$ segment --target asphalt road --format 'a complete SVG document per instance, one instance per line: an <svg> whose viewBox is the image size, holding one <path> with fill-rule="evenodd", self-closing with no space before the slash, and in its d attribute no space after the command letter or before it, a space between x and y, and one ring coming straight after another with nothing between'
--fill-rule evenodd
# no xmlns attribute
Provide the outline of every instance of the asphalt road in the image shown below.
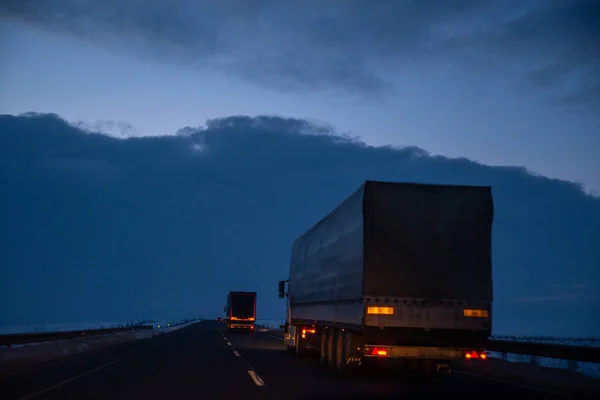
<svg viewBox="0 0 600 400"><path fill-rule="evenodd" d="M155 399L160 398L179 399L244 399L248 400L277 399L375 399L394 398L411 393L497 393L526 395L530 398L548 398L554 395L529 388L463 374L454 374L438 380L396 370L391 366L370 366L352 376L342 376L320 364L316 358L298 358L284 350L282 340L267 333L224 333L221 324L205 321L164 335L82 355L76 358L56 362L8 376L0 377L0 398L7 400L16 399Z"/></svg>

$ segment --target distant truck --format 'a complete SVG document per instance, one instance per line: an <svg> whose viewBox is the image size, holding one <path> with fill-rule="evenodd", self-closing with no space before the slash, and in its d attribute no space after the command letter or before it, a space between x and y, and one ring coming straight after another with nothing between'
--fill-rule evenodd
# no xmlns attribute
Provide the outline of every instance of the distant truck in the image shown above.
<svg viewBox="0 0 600 400"><path fill-rule="evenodd" d="M256 319L256 304L257 296L256 292L230 292L227 297L227 302L224 311L226 315L227 331L240 331L253 332Z"/></svg>
<svg viewBox="0 0 600 400"><path fill-rule="evenodd" d="M321 363L341 371L357 368L366 360L395 359L409 369L435 375L450 371L453 359L486 359L485 347L491 332L492 291L491 238L493 215L493 201L490 187L435 185L367 181L334 210L296 240L293 245L288 280L279 282L279 298L287 297L286 321L284 325L284 342L288 350L300 355L309 350L319 351Z"/></svg>

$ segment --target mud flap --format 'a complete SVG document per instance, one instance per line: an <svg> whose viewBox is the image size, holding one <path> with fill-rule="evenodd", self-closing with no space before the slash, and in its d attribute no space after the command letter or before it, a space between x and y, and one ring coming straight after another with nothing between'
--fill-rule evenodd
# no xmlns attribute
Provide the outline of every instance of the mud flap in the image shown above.
<svg viewBox="0 0 600 400"><path fill-rule="evenodd" d="M437 362L435 363L436 373L440 375L448 374L452 371L452 366L450 362Z"/></svg>
<svg viewBox="0 0 600 400"><path fill-rule="evenodd" d="M362 365L363 358L361 342L358 336L349 332L344 332L343 339L344 352L345 360L345 370L354 370Z"/></svg>
<svg viewBox="0 0 600 400"><path fill-rule="evenodd" d="M357 367L361 365L362 363L362 357L347 357L346 360L346 365L347 365L351 367Z"/></svg>

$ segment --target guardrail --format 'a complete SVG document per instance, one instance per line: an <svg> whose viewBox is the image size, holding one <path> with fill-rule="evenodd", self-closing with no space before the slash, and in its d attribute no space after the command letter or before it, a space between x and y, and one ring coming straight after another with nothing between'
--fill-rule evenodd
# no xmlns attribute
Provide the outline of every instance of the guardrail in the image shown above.
<svg viewBox="0 0 600 400"><path fill-rule="evenodd" d="M168 324L168 327L174 327L185 324L196 321L201 321L204 319L202 318L195 318L197 319L186 320L188 321L183 321L173 324Z"/></svg>
<svg viewBox="0 0 600 400"><path fill-rule="evenodd" d="M135 326L82 330L43 332L22 333L6 334L0 335L0 346L7 346L41 342L46 342L58 340L62 340L91 337L103 335L155 329L153 325L139 325ZM181 322L166 324L163 328L170 328L196 321L203 320L200 318Z"/></svg>
<svg viewBox="0 0 600 400"><path fill-rule="evenodd" d="M543 343L519 341L497 340L490 340L486 350L509 354L518 354L567 360L600 363L600 347L593 347Z"/></svg>
<svg viewBox="0 0 600 400"><path fill-rule="evenodd" d="M0 336L0 345L14 345L59 340L81 338L111 334L143 330L153 329L153 325L143 325L139 326L134 326L115 328L113 328L67 331L45 332L25 333L5 334Z"/></svg>
<svg viewBox="0 0 600 400"><path fill-rule="evenodd" d="M568 345L520 341L498 340L490 339L486 348L489 351L507 354L516 354L527 355L537 357L543 357L585 362L600 363L600 347L595 347ZM279 329L275 329L271 332L275 335L283 337L283 332Z"/></svg>

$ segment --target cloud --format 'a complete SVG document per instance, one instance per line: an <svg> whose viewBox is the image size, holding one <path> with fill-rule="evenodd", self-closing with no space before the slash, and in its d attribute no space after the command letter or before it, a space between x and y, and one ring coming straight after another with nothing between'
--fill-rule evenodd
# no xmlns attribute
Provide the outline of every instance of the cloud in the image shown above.
<svg viewBox="0 0 600 400"><path fill-rule="evenodd" d="M91 123L87 123L82 121L78 121L71 123L76 127L84 131L91 132L101 132L116 137L127 138L125 137L143 136L134 126L127 122L103 121L95 121Z"/></svg>
<svg viewBox="0 0 600 400"><path fill-rule="evenodd" d="M563 105L582 106L598 112L600 108L600 56L597 43L600 42L600 3L594 0L563 0L548 2L526 2L527 6L511 18L507 18L502 24L488 26L479 31L454 36L445 41L446 45L469 61L479 65L486 63L496 69L508 73L515 69L524 72L529 82L535 87L550 89L559 94L557 101Z"/></svg>
<svg viewBox="0 0 600 400"><path fill-rule="evenodd" d="M581 293L562 293L558 295L543 296L529 297L521 297L513 298L512 301L519 302L543 302L566 301L573 301L590 300L597 301L599 295L597 294L589 293L585 294Z"/></svg>
<svg viewBox="0 0 600 400"><path fill-rule="evenodd" d="M553 301L557 301L563 299L561 296L539 296L537 297L523 297L511 299L514 301L519 302L538 302Z"/></svg>
<svg viewBox="0 0 600 400"><path fill-rule="evenodd" d="M538 325L577 329L570 335L599 336L591 321L600 320L599 304L584 297L552 302L513 302L515 298L550 296L548 286L560 283L564 287L586 283L585 294L595 294L600 283L597 263L600 258L600 199L586 195L577 184L531 175L519 167L490 167L469 161L428 155L427 151L413 147L398 148L369 146L354 138L341 137L327 124L314 125L307 121L266 116L254 118L241 116L211 120L199 128L186 127L178 135L123 139L83 131L53 115L32 114L25 116L0 116L0 232L2 276L0 283L0 303L13 305L0 315L0 324L88 320L97 321L143 318L168 318L195 314L220 315L228 290L257 290L259 295L259 318L278 318L284 315L284 304L276 298L276 281L286 278L292 241L337 205L366 179L379 180L492 185L495 204L493 255L495 297L494 327L505 333L534 332ZM527 321L529 325L510 325L514 320Z"/></svg>
<svg viewBox="0 0 600 400"><path fill-rule="evenodd" d="M492 1L462 0L443 2L432 0L380 0L375 3L369 0L287 1L271 0L244 1L238 0L207 1L179 0L149 2L140 0L121 1L105 0L101 2L66 0L43 1L29 0L4 0L0 6L0 15L53 31L72 35L123 50L192 67L215 68L269 88L284 91L308 91L332 89L364 96L385 96L394 85L394 77L402 73L404 67L426 62L430 65L453 63L463 70L488 71L485 77L510 76L517 72L535 88L550 88L557 93L557 103L598 109L598 90L600 62L596 44L600 41L600 6L593 0L559 0L551 2L538 0L496 2Z"/></svg>

